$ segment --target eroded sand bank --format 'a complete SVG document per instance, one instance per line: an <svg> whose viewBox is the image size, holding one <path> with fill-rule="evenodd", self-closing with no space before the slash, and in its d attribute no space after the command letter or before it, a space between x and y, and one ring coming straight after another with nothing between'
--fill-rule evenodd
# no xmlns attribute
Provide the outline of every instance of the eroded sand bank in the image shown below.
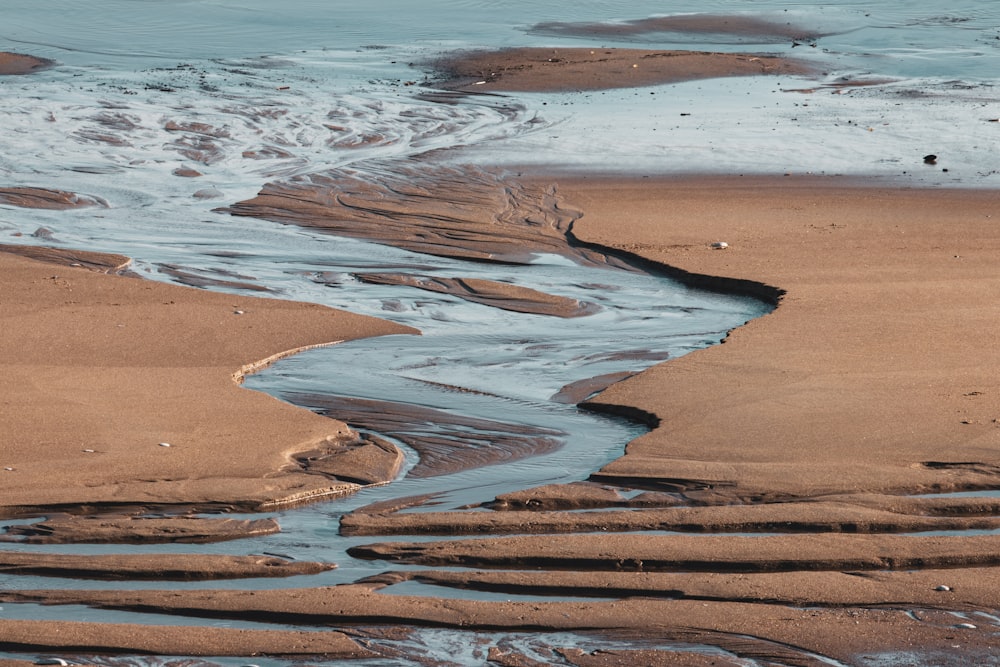
<svg viewBox="0 0 1000 667"><path fill-rule="evenodd" d="M337 481L332 464L327 475L310 474L295 462L294 454L320 449L330 455L364 443L344 425L238 387L241 376L290 351L368 335L413 332L408 328L307 304L222 295L111 275L79 264L80 253L0 246L0 270L4 276L2 346L4 419L0 425L3 442L3 513L10 515L60 506L77 511L101 506L207 504L258 506L316 494L351 492L356 483ZM91 256L91 264L108 269L127 263L125 257ZM364 477L346 466L342 473L350 479Z"/></svg>
<svg viewBox="0 0 1000 667"><path fill-rule="evenodd" d="M344 529L375 534L450 532L486 533L535 532L545 537L448 542L446 557L424 557L439 547L416 543L386 544L356 553L435 565L490 566L491 572L398 574L366 586L260 593L179 591L168 599L158 592L9 593L7 599L94 604L116 608L344 624L397 623L472 628L653 631L659 636L731 647L734 632L760 643L756 655L775 655L775 644L850 661L861 651L890 651L905 647L932 652L956 645L969 656L992 645L990 632L962 626L952 613L995 610L994 588L981 583L997 577L995 537L907 537L877 533L993 528L997 511L990 499L908 498L904 494L997 487L998 354L993 327L998 309L987 297L999 284L994 192L878 189L843 183L789 178L676 180L548 177L556 195L582 213L571 230L575 238L669 265L681 278L715 287L765 285L784 292L777 311L734 332L725 343L661 365L606 390L597 401L647 414L658 427L629 445L626 455L595 473L595 480L650 491L628 499L598 484L524 492L494 504L495 511L396 515L382 507L344 519ZM484 590L613 598L606 602L530 603L451 601L381 594L370 589L414 577L427 583ZM638 530L786 533L775 537L719 536L659 537L660 545ZM600 513L550 511L602 506ZM639 592L654 599L621 601ZM524 568L552 570L533 577Z"/></svg>
<svg viewBox="0 0 1000 667"><path fill-rule="evenodd" d="M991 528L997 513L993 501L902 498L911 493L1000 487L1000 377L996 293L1000 285L995 192L881 189L821 180L726 178L667 179L533 176L516 191L545 196L545 225L500 227L491 185L465 202L465 171L445 179L437 172L408 191L424 208L399 206L397 178L367 183L346 174L272 188L241 212L314 226L314 214L336 207L355 212L351 234L415 248L414 226L466 225L451 202L479 211L480 223L466 245L443 235L418 249L478 259L512 261L541 250L604 262L605 254L565 244L567 230L577 242L620 251L656 263L695 284L781 298L777 311L732 333L726 343L656 367L604 391L592 406L644 416L655 428L593 477L599 483L650 491L628 499L602 484L519 494L491 505L496 510L397 516L383 506L344 520L362 533L407 535L437 531L452 517L456 533L475 516L482 539L435 545L401 543L367 548L366 555L497 568L487 571L393 573L353 587L258 591L3 591L0 599L320 625L393 625L488 629L598 631L716 645L737 655L793 664L819 664L817 653L851 663L862 653L914 650L977 661L996 641L986 619L963 625L954 614L996 610L996 537L841 534ZM230 472L231 486L213 477L210 485L232 499L246 493L247 481L281 468L251 500L287 497L312 479L290 464L290 452L328 436L331 426L295 411L292 445L249 471L246 459L209 457L155 416L184 411L207 440L225 412L216 406L234 390L233 369L281 350L366 333L399 331L368 320L330 319L325 309L166 288L0 254L0 269L23 289L21 302L4 295L5 345L18 390L47 382L28 406L34 416L15 431L45 454L2 471L23 506L80 501L45 481L64 481L77 493L86 479L94 502L208 502L207 481L193 473L205 459ZM207 354L188 363L213 375L201 400L214 400L212 412L194 410L171 391L180 375L186 394L202 374L93 356L121 328L142 333L124 347L127 359L154 345L161 363L192 347ZM101 378L138 409L113 438L134 441L138 458L79 444L81 432L96 443L113 440L91 422L100 409L87 378ZM411 578L448 587L594 598L570 602L494 602L393 595L391 585ZM96 637L95 625L14 623L0 627L6 646L64 648L41 630L55 627ZM158 642L167 629L115 630L114 649L171 653L190 648L187 635ZM650 539L642 530L786 533L761 539L742 535ZM101 475L155 465L167 471L142 486ZM63 410L75 426L44 437L36 428L54 410ZM274 400L256 396L238 415L272 415ZM54 349L80 353L46 373ZM284 639L259 635L263 652L282 652ZM183 313L191 310L225 334L199 329ZM490 653L498 664L531 664L498 649ZM214 637L208 650L223 654L233 638ZM325 187L349 185L348 196L332 200ZM488 538L513 529L545 537ZM74 319L91 302L100 306L82 325ZM64 339L65 329L88 326L83 339ZM117 466L87 467L97 453ZM588 664L587 657L565 650L570 664ZM602 507L602 516L573 511L581 507ZM152 383L157 400L142 397ZM447 558L425 555L439 547ZM655 561L669 548L670 562Z"/></svg>

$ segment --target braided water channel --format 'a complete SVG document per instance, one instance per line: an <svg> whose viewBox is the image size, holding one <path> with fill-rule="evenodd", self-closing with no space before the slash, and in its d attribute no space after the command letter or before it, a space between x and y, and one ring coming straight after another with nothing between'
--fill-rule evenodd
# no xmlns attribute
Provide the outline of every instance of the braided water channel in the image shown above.
<svg viewBox="0 0 1000 667"><path fill-rule="evenodd" d="M807 56L839 69L868 71L870 44L893 50L878 63L896 77L928 77L930 61L948 77L919 85L948 93L925 103L934 113L898 126L923 128L924 135L867 133L863 144L844 138L854 127L878 126L887 106L903 121L896 97L826 95L808 98L817 120L805 124L800 94L778 93L767 79L677 85L669 104L645 91L587 96L587 114L569 94L527 104L512 98L470 97L452 105L426 101L418 93L425 72L406 63L453 48L512 42L552 43L552 35L513 38L507 33L552 17L542 5L444 1L393 12L357 7L352 22L331 11L315 22L304 10L292 30L276 30L263 2L199 3L199 24L165 4L102 1L51 12L21 1L11 4L3 47L55 58L63 66L28 78L3 80L0 164L3 185L55 188L94 196L109 206L56 212L0 207L0 235L10 242L55 245L130 255L136 272L149 279L204 285L231 293L310 301L415 326L423 334L359 340L294 356L248 379L246 387L341 418L359 400L457 418L468 441L530 442L502 449L467 444L441 455L434 470L405 444L407 434L363 424L407 450L407 466L399 480L349 497L274 513L283 530L275 536L205 545L4 545L37 553L266 553L339 565L335 570L305 577L210 582L106 582L0 575L0 587L12 589L248 589L333 586L409 565L352 559L346 550L374 539L339 535L340 516L383 500L430 494L435 511L477 504L509 491L586 479L646 428L639 423L588 412L559 397L562 388L588 378L632 372L723 340L728 331L771 308L751 298L692 290L647 268L578 260L551 250L519 264L474 262L417 253L312 229L214 211L254 197L265 184L349 170L362 180L422 172L428 163L448 174L464 159L484 164L585 163L599 152L604 164L701 170L769 160L767 168L901 169L885 156L947 130L956 156L979 156L979 116L958 126L950 109L982 91L960 92L951 80L958 62L964 77L993 76L992 59L971 57L954 46L956 34L988 55L997 52L993 33L960 32L965 25L996 26L982 3L963 2L970 21L950 21L930 2L917 24L899 8L867 21L868 4L846 1L821 11L808 3L773 1L767 7L830 26L832 49L811 49ZM622 642L557 633L492 635L426 628L397 643L399 656L372 664L483 664L485 646L508 646L540 662L552 659L550 646L678 648L677 642ZM593 304L584 317L566 318L518 313L409 287L364 281L361 275L388 274L497 281ZM289 626L108 611L77 607L5 604L0 617L261 628ZM663 12L659 3L568 3L595 21ZM392 591L417 595L508 600L512 595L439 588L408 581ZM688 116L693 107L706 126L653 134L657 123ZM786 143L803 150L773 151L773 128L750 120L781 118ZM742 9L743 2L685 3L691 11ZM909 38L935 28L927 52L911 49ZM503 190L516 175L476 170ZM691 40L666 36L653 47L691 47ZM770 44L767 48L801 57L802 48ZM722 43L710 48L746 49L747 43ZM155 659L122 658L130 664L157 664ZM844 148L834 154L820 149L833 141ZM835 665L819 655L797 657ZM911 83L898 83L902 100ZM697 647L720 656L721 648Z"/></svg>
<svg viewBox="0 0 1000 667"><path fill-rule="evenodd" d="M351 559L345 550L372 539L343 537L337 532L340 515L373 502L433 493L435 510L489 501L498 494L545 484L582 480L622 452L625 444L645 429L641 424L581 410L574 404L587 394L559 393L564 387L597 376L621 376L722 340L732 328L767 312L771 306L751 298L695 290L620 259L571 248L563 237L550 249L512 261L486 262L413 252L382 244L215 210L253 196L265 183L347 170L357 179L402 177L428 152L529 134L545 123L523 108L501 100L449 106L398 97L394 86L376 87L362 95L318 91L278 102L262 83L274 70L242 70L227 62L138 75L130 82L95 71L85 86L58 72L31 84L38 98L6 98L12 131L6 135L4 173L12 185L43 186L87 194L108 205L67 211L2 209L0 228L11 241L115 252L134 258L133 270L146 278L198 285L232 293L309 301L389 319L418 328L422 335L366 339L301 353L247 379L246 387L350 421L345 400L378 401L376 413L405 405L399 431L357 422L407 450L407 468L396 483L362 490L356 496L275 513L283 532L267 537L207 545L132 545L8 546L40 553L268 553L294 559L337 563L336 570L308 577L216 582L106 582L1 576L0 587L21 589L248 588L323 586L346 583L401 566ZM486 280L528 288L580 302L579 317L526 314L411 287L362 279L373 274ZM441 164L441 174L468 173L486 190L516 200L512 207L579 215L550 187L542 188L545 202L531 201L506 174ZM4 617L124 622L177 623L168 617L29 605L4 605ZM405 444L413 425L453 442L432 467ZM135 90L149 76L168 76L175 88ZM458 426L442 436L429 409L456 419ZM174 171L194 164L210 175L202 180L179 177ZM198 80L225 80L225 92L207 96ZM400 588L415 594L442 595L442 590L410 583ZM421 641L448 652L440 632ZM251 624L210 621L205 624L254 628ZM252 90L237 95L233 76ZM448 592L490 600L491 593Z"/></svg>

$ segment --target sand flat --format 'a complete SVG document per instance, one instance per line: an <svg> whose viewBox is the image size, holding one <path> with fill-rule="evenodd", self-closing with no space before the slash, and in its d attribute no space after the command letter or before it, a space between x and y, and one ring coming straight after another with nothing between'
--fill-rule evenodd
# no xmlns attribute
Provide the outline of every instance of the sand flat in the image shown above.
<svg viewBox="0 0 1000 667"><path fill-rule="evenodd" d="M9 514L41 506L110 504L265 503L302 495L345 492L358 486L304 473L294 462L294 453L355 441L356 437L345 425L237 386L241 377L267 360L295 350L368 335L413 332L404 327L315 305L225 295L138 280L19 256L17 247L7 247L0 257L4 282L0 354L7 378L0 392L6 415L0 427L5 446L0 464L4 488L3 511Z"/></svg>
<svg viewBox="0 0 1000 667"><path fill-rule="evenodd" d="M585 212L572 231L582 241L613 247L674 267L688 281L725 289L726 281L702 279L703 275L733 280L729 287L752 289L740 280L778 287L785 292L776 311L732 332L725 343L654 367L605 391L595 402L631 406L660 417L661 427L629 444L626 455L602 469L600 479L668 477L712 486L734 497L789 497L848 492L916 493L1000 486L1000 342L997 328L1000 306L990 295L1000 292L998 196L992 191L877 188L819 179L734 177L677 179L560 179L559 193ZM729 244L723 251L711 246L720 240Z"/></svg>
<svg viewBox="0 0 1000 667"><path fill-rule="evenodd" d="M754 53L720 53L696 51L566 47L555 48L524 47L493 51L472 52L456 54L436 62L434 66L444 74L443 88L471 92L562 92L640 87L720 77L770 75L801 76L813 74L814 70L810 65L793 59Z"/></svg>

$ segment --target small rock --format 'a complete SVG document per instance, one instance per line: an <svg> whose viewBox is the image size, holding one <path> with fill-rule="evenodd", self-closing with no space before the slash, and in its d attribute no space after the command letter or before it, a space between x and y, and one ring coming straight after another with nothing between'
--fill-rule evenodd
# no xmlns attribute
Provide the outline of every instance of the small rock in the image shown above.
<svg viewBox="0 0 1000 667"><path fill-rule="evenodd" d="M728 248L728 243L720 241L719 242L715 242L710 245L714 249L724 249Z"/></svg>
<svg viewBox="0 0 1000 667"><path fill-rule="evenodd" d="M93 453L96 451L93 449L83 449L82 451L85 453Z"/></svg>
<svg viewBox="0 0 1000 667"><path fill-rule="evenodd" d="M224 193L216 188L211 187L198 190L192 196L198 199L215 199L223 197Z"/></svg>
<svg viewBox="0 0 1000 667"><path fill-rule="evenodd" d="M969 623L959 623L954 626L955 628L960 629L977 629L977 626L973 624Z"/></svg>
<svg viewBox="0 0 1000 667"><path fill-rule="evenodd" d="M170 447L172 446L170 443L164 442L158 443L160 447Z"/></svg>
<svg viewBox="0 0 1000 667"><path fill-rule="evenodd" d="M240 315L244 314L244 311L242 310L235 310L234 313L236 315Z"/></svg>
<svg viewBox="0 0 1000 667"><path fill-rule="evenodd" d="M43 658L33 663L36 665L59 665L65 667L71 664L67 661L60 658Z"/></svg>
<svg viewBox="0 0 1000 667"><path fill-rule="evenodd" d="M4 470L7 471L12 471L16 470L12 467L11 467L7 466L9 467L4 467Z"/></svg>
<svg viewBox="0 0 1000 667"><path fill-rule="evenodd" d="M933 165L936 164L937 156L933 154L928 155L924 156L923 160L925 164Z"/></svg>
<svg viewBox="0 0 1000 667"><path fill-rule="evenodd" d="M952 590L950 586L944 585L940 585L935 588L936 591L944 592L948 592Z"/></svg>

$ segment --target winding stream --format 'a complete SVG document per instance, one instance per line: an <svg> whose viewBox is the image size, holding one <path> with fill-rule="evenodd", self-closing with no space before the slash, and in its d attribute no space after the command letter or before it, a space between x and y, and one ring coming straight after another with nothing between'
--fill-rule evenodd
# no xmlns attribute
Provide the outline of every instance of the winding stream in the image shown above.
<svg viewBox="0 0 1000 667"><path fill-rule="evenodd" d="M956 125L948 110L979 98L998 49L986 33L994 17L974 2L951 23L928 7L911 16L885 10L880 29L861 26L869 3L771 2L766 9L830 28L830 48L804 55L851 75L869 73L872 61L904 83L882 95L810 97L817 122L799 131L802 98L779 94L769 80L706 82L672 87L671 119L694 103L705 106L702 126L676 129L670 141L650 141L664 107L631 91L587 97L587 110L572 96L471 97L450 105L420 99L425 70L409 64L450 48L553 42L524 28L553 17L529 2L502 10L493 3L442 0L423 12L361 9L324 13L319 2L295 0L295 10L279 15L266 3L183 2L200 20L170 7L103 0L82 10L73 2L54 14L22 1L6 3L0 48L54 58L64 66L29 77L1 81L0 180L6 185L51 187L100 197L110 207L47 212L0 206L0 237L15 243L54 244L129 255L146 278L208 285L229 292L310 301L393 320L420 329L423 335L362 340L296 355L248 379L246 386L304 406L342 416L350 398L442 411L466 421L440 437L494 440L513 434L498 458L464 457L469 448L444 448L431 468L408 444L414 434L371 427L407 450L407 474L391 485L364 490L350 498L276 513L284 532L275 536L198 547L209 553L275 553L298 559L337 562L339 569L306 578L213 582L217 588L316 586L350 582L388 569L384 563L353 560L345 549L372 540L338 535L341 514L380 500L433 493L436 510L480 503L514 489L580 480L616 456L643 426L582 410L558 397L560 389L591 377L632 372L720 341L728 331L771 308L755 299L697 291L623 263L581 262L550 251L517 264L462 261L214 210L254 197L265 184L347 169L364 177L419 166L432 155L437 165L545 163L585 164L598 152L612 165L659 169L744 168L747 153L764 160L763 171L808 165L839 171L901 168L883 155L930 138L947 126L955 153L974 163L982 149L971 125ZM477 279L513 284L591 304L591 313L570 319L513 312L403 285L371 283L358 276L384 272L423 277ZM888 133L865 145L850 139L839 156L774 158L762 120L731 128L732 113L780 120L788 142L803 141L803 155L848 131L832 121L850 113L867 125L902 98L912 76L937 97L919 109L897 109L901 122L932 109L920 132ZM6 605L5 618L80 618L137 622L135 616L68 608ZM605 21L661 12L653 3L571 3L581 18ZM0 588L91 588L95 583L0 575ZM662 36L624 39L624 45L691 48L690 38ZM11 546L15 548L87 554L121 552L122 546ZM454 640L430 630L422 641L456 657ZM729 122L730 146L706 146L703 140ZM690 3L691 11L730 11L740 3ZM158 553L190 552L191 544L128 548ZM146 582L142 588L206 588L206 583ZM957 69L969 85L960 89L935 75ZM713 49L749 48L746 42L706 39ZM966 170L961 177L995 182L997 172ZM529 656L539 637L512 638ZM933 58L923 60L912 45L921 38ZM413 582L405 592L442 595ZM132 583L101 583L102 588L132 588ZM976 61L963 57L976 48L986 55ZM449 590L448 595L491 595Z"/></svg>

